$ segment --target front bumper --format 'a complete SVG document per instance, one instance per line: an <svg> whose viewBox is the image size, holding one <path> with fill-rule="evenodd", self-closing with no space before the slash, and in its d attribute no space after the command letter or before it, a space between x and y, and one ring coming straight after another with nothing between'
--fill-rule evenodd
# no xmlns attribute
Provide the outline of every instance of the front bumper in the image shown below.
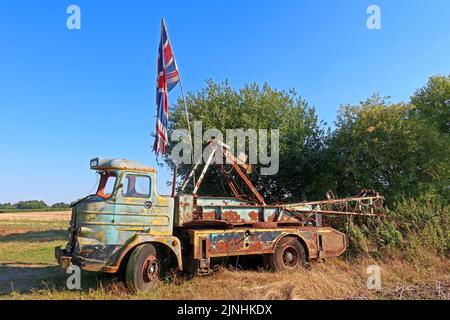
<svg viewBox="0 0 450 320"><path fill-rule="evenodd" d="M67 255L66 251L64 250L59 246L57 247L55 247L55 249L54 253L60 267L64 269L67 269L70 265L72 261L72 257Z"/></svg>
<svg viewBox="0 0 450 320"><path fill-rule="evenodd" d="M56 259L58 263L61 268L66 269L72 264L76 265L87 271L100 271L102 270L106 272L115 272L117 268L111 268L105 267L105 261L100 261L79 256L71 256L64 250L59 246L55 247L54 254Z"/></svg>

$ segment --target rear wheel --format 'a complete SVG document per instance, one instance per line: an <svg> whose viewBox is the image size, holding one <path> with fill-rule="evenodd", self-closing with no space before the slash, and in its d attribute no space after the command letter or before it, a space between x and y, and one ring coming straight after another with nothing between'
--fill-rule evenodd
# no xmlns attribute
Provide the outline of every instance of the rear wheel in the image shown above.
<svg viewBox="0 0 450 320"><path fill-rule="evenodd" d="M304 267L306 263L306 259L305 250L303 246L297 238L293 237L283 237L276 245L273 254L269 255L266 259L268 263L270 269L277 272L282 271L290 271L298 269Z"/></svg>
<svg viewBox="0 0 450 320"><path fill-rule="evenodd" d="M160 277L161 271L161 263L158 258L156 248L151 244L141 244L132 253L129 259L126 270L126 284L129 289L135 292L142 292L149 291L156 287Z"/></svg>

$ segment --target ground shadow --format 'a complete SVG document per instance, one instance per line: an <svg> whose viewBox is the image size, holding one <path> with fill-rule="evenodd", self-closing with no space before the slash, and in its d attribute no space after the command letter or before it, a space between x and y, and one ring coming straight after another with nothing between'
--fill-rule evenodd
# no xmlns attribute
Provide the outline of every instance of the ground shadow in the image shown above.
<svg viewBox="0 0 450 320"><path fill-rule="evenodd" d="M12 293L27 294L39 290L46 289L57 292L68 290L66 282L71 273L66 273L66 270L62 269L58 266L41 264L0 264L0 295L7 295ZM81 271L81 282L82 292L88 292L89 290L98 288L100 284L115 281L114 277L101 273L87 272Z"/></svg>
<svg viewBox="0 0 450 320"><path fill-rule="evenodd" d="M48 290L55 293L68 291L67 280L72 274L56 265L43 264L11 263L4 263L0 265L0 295L9 295L13 293L22 294L29 294L41 290ZM108 288L108 284L119 284L124 280L118 276L99 272L93 272L81 271L81 288L80 292L89 292L101 288ZM238 259L231 257L225 261L221 261L220 265L226 268L230 268L234 270L261 270L261 265L260 260L250 257L247 259ZM181 272L178 276L183 279L187 280L191 277Z"/></svg>
<svg viewBox="0 0 450 320"><path fill-rule="evenodd" d="M12 292L21 293L29 293L34 289L40 289L45 287L44 282L51 277L55 279L60 278L61 274L59 268L56 266L33 264L0 264L0 294L11 294Z"/></svg>
<svg viewBox="0 0 450 320"><path fill-rule="evenodd" d="M212 259L211 263L213 264L214 269L225 268L234 270L253 271L259 271L265 269L266 267L261 256L262 255L248 255L246 256L234 256L219 258Z"/></svg>
<svg viewBox="0 0 450 320"><path fill-rule="evenodd" d="M22 233L13 233L6 235L0 237L0 243L23 241L41 242L59 240L67 240L67 230L45 230L41 231L30 231Z"/></svg>

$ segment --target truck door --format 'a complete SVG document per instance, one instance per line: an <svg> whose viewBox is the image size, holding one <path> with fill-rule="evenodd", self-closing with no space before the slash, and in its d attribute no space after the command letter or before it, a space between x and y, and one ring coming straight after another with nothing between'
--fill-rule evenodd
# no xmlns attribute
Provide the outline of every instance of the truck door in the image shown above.
<svg viewBox="0 0 450 320"><path fill-rule="evenodd" d="M118 243L123 243L136 233L151 233L152 229L155 225L154 204L156 196L152 191L152 176L148 175L130 172L122 174L121 182L121 186L117 193L114 220L114 225L117 231L118 239Z"/></svg>

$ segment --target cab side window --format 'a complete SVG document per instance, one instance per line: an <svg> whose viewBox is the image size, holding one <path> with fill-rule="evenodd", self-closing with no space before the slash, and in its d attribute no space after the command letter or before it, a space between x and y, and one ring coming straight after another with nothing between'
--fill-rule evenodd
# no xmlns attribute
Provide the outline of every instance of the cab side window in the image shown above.
<svg viewBox="0 0 450 320"><path fill-rule="evenodd" d="M122 197L141 198L149 198L151 191L151 182L150 177L146 176L127 174L124 178L122 184L123 184L122 191Z"/></svg>

